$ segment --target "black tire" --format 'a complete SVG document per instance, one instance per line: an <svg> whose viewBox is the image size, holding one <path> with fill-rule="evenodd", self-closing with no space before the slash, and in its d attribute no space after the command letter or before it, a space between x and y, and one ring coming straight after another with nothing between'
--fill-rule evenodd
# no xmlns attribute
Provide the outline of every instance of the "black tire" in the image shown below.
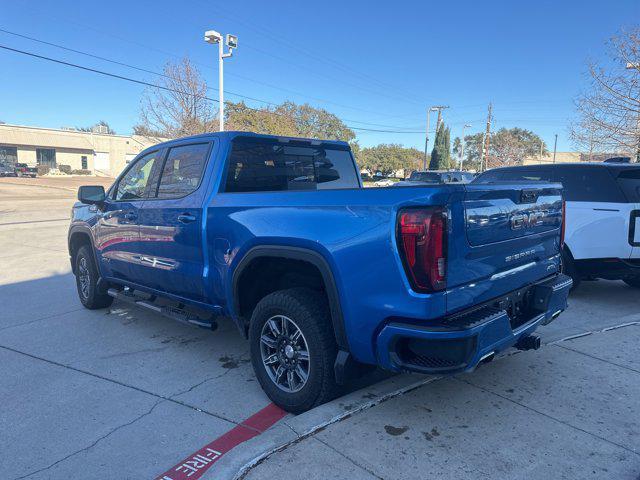
<svg viewBox="0 0 640 480"><path fill-rule="evenodd" d="M562 272L567 275L571 277L573 281L573 286L572 284L571 290L575 290L580 284L582 279L576 268L572 255L565 249L562 253L562 259L561 257L562 267Z"/></svg>
<svg viewBox="0 0 640 480"><path fill-rule="evenodd" d="M106 308L112 304L113 298L107 294L99 291L97 287L99 276L91 246L83 245L78 250L74 259L76 282L79 298L84 307L91 310L95 309Z"/></svg>
<svg viewBox="0 0 640 480"><path fill-rule="evenodd" d="M636 288L640 288L640 276L636 277L633 277L627 278L623 280L625 283L631 287Z"/></svg>
<svg viewBox="0 0 640 480"><path fill-rule="evenodd" d="M335 380L334 365L337 354L337 348L327 303L324 296L312 290L303 288L293 288L272 293L263 298L257 305L252 315L249 331L251 358L255 373L264 391L273 402L290 413L301 413L336 397L340 390ZM282 316L289 320L289 331L298 329L301 333L296 343L290 341L286 335L277 336L267 323L268 321L283 322ZM280 368L284 368L286 378L281 378L283 385L279 385L274 378ZM300 345L306 345L308 356L306 361L297 355L301 352ZM291 385L289 379L289 370L299 390L286 391ZM263 358L269 358L277 354L279 359L268 365L263 362ZM299 367L303 370L306 365L307 371L306 381L297 373ZM263 334L271 336L268 340L274 344L264 342ZM286 355L284 349L293 346ZM290 352L293 358L286 357ZM280 339L273 342L273 338Z"/></svg>

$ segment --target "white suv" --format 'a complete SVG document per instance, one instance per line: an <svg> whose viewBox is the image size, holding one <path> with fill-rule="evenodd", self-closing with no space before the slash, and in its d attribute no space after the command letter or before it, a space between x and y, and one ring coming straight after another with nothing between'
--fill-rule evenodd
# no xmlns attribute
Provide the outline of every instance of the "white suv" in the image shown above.
<svg viewBox="0 0 640 480"><path fill-rule="evenodd" d="M501 168L488 171L477 177L473 183L484 183L526 181L551 181L563 184L566 203L566 226L563 262L566 273L572 276L575 288L580 280L600 278L625 281L630 286L640 288L640 164L602 163L577 163L573 164L551 164Z"/></svg>

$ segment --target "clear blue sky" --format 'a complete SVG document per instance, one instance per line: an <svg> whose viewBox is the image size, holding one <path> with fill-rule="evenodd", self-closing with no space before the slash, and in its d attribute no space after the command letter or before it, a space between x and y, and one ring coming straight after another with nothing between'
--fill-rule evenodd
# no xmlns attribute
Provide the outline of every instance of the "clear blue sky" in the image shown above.
<svg viewBox="0 0 640 480"><path fill-rule="evenodd" d="M0 12L0 28L160 72L165 62L187 55L194 60L212 87L217 86L216 49L202 41L202 33L209 28L239 35L239 47L233 58L225 62L225 89L276 103L289 99L326 108L344 119L350 126L374 129L424 131L426 106L439 103L451 105L444 118L452 127L452 137L460 134L464 122L473 124L468 133L483 131L488 101L494 102L495 128L517 126L534 130L553 148L554 133L558 133L558 151L571 150L566 127L574 114L573 99L585 85L585 60L604 58L606 40L620 30L640 21L639 0L595 1L469 1L443 2L423 1L387 2L326 0L322 2L235 0L127 1L102 2L3 0ZM139 101L144 87L0 50L0 120L10 123L52 127L90 125L103 118L119 133L128 133L139 118ZM0 44L152 82L155 76L95 60L0 32ZM399 143L423 149L424 134L357 131L360 144Z"/></svg>

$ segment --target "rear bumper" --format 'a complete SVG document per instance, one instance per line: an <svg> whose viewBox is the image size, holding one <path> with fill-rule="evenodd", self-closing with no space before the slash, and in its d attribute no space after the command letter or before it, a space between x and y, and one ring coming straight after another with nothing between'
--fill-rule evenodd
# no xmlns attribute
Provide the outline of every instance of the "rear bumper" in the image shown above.
<svg viewBox="0 0 640 480"><path fill-rule="evenodd" d="M567 308L567 299L572 283L571 278L561 273L543 281L494 300L487 304L440 319L427 325L420 325L401 321L388 323L380 332L376 341L378 362L381 367L394 371L410 371L433 374L449 374L472 370L484 359L494 355L514 345L520 339L529 335L540 325L548 324ZM526 296L528 300L527 314L516 317L510 305Z"/></svg>

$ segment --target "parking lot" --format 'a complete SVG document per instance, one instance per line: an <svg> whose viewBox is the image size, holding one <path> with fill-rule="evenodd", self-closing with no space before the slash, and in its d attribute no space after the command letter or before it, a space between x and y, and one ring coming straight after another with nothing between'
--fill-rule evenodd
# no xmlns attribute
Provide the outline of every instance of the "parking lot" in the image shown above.
<svg viewBox="0 0 640 480"><path fill-rule="evenodd" d="M415 375L373 375L343 397L299 416L286 415L272 406L254 378L245 341L231 324L222 323L215 333L188 326L116 302L107 310L88 311L78 301L66 246L68 221L77 181L57 183L40 179L0 179L0 467L1 479L134 478L210 478L368 478L553 478L640 479L640 356L640 294L621 282L585 282L570 296L570 308L552 324L540 330L545 345L539 351L511 352L470 374L442 379ZM202 467L189 469L187 461L198 454Z"/></svg>

